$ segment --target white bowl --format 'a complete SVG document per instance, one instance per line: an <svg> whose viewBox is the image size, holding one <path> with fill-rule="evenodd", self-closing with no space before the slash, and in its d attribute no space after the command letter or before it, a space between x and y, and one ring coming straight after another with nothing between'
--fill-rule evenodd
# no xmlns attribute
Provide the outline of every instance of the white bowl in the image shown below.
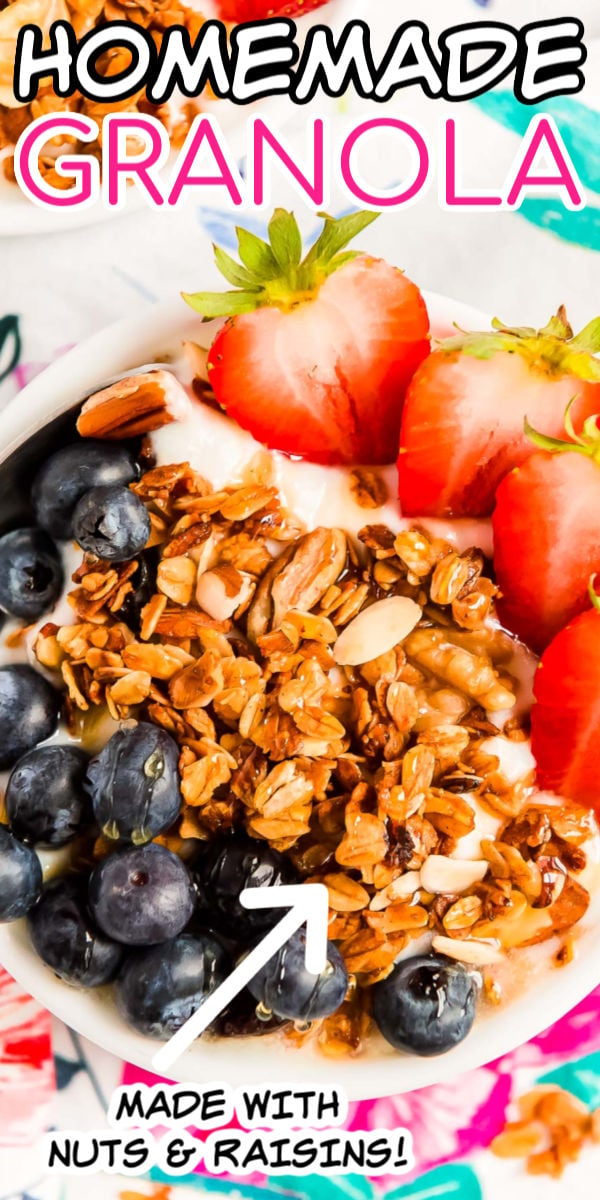
<svg viewBox="0 0 600 1200"><path fill-rule="evenodd" d="M196 1042L175 1065L172 1074L180 1082L216 1079L237 1085L279 1081L292 1085L311 1084L324 1073L354 1099L398 1094L450 1079L501 1056L539 1033L574 1007L600 982L600 896L596 895L577 936L577 960L561 970L540 966L539 950L535 953L520 952L514 960L522 984L512 1002L481 1014L467 1040L445 1056L430 1059L398 1054L377 1038L361 1057L330 1062L308 1047L295 1051L278 1036ZM160 360L185 337L201 341L206 327L179 300L98 333L59 360L29 384L0 415L1 464L32 435L77 404L83 396L107 378L150 361ZM37 957L30 946L24 920L10 925L0 925L0 963L48 1009L81 1034L124 1059L151 1071L152 1058L161 1044L132 1031L119 1016L108 988L97 991L77 990L57 979ZM465 305L430 294L427 298L434 332L448 332L453 320L464 328L488 328L490 319Z"/></svg>

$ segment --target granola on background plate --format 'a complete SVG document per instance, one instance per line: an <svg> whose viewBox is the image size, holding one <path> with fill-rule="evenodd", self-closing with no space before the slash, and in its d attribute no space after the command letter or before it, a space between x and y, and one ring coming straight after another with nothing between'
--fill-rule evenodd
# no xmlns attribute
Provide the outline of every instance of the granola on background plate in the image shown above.
<svg viewBox="0 0 600 1200"><path fill-rule="evenodd" d="M142 112L158 118L165 127L175 148L182 144L197 111L197 106L186 101L179 105L170 101L161 106L153 105L146 97L144 89L123 101L103 105L76 93L67 98L57 97L51 85L44 84L31 104L19 105L13 97L12 80L16 40L20 26L34 22L47 35L54 21L63 20L73 25L77 39L108 21L131 21L148 29L159 49L164 30L175 24L185 27L193 42L203 23L203 17L196 9L176 0L35 0L0 0L0 158L5 176L11 181L15 180L12 151L18 139L33 119L52 113L76 112L96 120L100 125L107 114L114 112ZM70 180L55 171L56 158L67 150L100 158L102 141L81 143L73 139L55 140L46 146L40 157L40 171L50 186L64 189L70 186ZM96 67L100 75L109 76L121 73L130 63L130 52L124 48L113 48L99 56Z"/></svg>

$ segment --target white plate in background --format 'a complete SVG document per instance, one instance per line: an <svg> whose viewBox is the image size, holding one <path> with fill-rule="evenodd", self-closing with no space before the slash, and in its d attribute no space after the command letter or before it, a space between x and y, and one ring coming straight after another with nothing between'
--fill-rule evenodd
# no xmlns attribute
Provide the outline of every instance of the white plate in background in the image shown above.
<svg viewBox="0 0 600 1200"><path fill-rule="evenodd" d="M0 237L58 233L81 228L138 211L144 207L145 202L137 192L129 197L126 208L118 211L105 208L101 201L90 208L68 210L64 211L40 207L27 198L16 183L9 182L3 174L0 154ZM247 118L257 112L274 121L276 127L281 130L298 109L287 97L270 97L247 106L238 106L226 100L211 102L206 109L218 119L233 156L239 160L245 158ZM298 45L302 45L303 39L311 25L328 22L336 33L363 10L366 0L329 0L328 5L298 20ZM190 7L204 11L211 5L203 5L202 0L191 0Z"/></svg>

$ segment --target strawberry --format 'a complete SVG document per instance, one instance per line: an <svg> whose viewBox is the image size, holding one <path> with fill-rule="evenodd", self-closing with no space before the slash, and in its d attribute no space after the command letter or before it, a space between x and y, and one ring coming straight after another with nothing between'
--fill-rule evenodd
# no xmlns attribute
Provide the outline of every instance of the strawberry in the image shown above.
<svg viewBox="0 0 600 1200"><path fill-rule="evenodd" d="M204 317L230 317L211 347L208 363L209 377L218 403L259 441L274 449L322 463L381 463L393 461L398 443L403 400L410 377L429 352L429 320L425 304L417 287L402 272L379 259L342 251L351 239L375 219L376 213L358 213L336 220L326 217L323 231L303 260L300 230L293 215L279 208L269 224L270 244L239 228L238 233L240 264L215 246L216 262L227 279L242 290L219 294L201 293L184 297Z"/></svg>
<svg viewBox="0 0 600 1200"><path fill-rule="evenodd" d="M532 750L537 762L539 786L583 805L600 809L600 785L595 753L600 737L600 601L594 596L594 607L580 615L558 634L544 653L534 681L534 693L537 701L532 710Z"/></svg>
<svg viewBox="0 0 600 1200"><path fill-rule="evenodd" d="M588 606L589 576L600 569L600 432L593 416L586 421L583 434L578 437L571 423L569 406L566 421L570 441L544 437L525 424L534 451L524 465L512 471L498 487L496 508L492 519L494 538L494 566L501 595L497 603L498 614L503 624L539 653L561 629ZM536 452L535 444L545 448Z"/></svg>
<svg viewBox="0 0 600 1200"><path fill-rule="evenodd" d="M575 429L580 430L586 417L600 411L600 363L592 356L600 347L600 320L593 322L575 339L562 308L543 330L505 328L495 320L493 332L485 334L460 334L441 343L417 372L408 390L403 414L399 463L400 504L405 515L462 516L482 517L492 513L496 488L505 475L534 452L524 433L524 417L556 436L561 432L565 406L575 394L579 397L572 413Z"/></svg>
<svg viewBox="0 0 600 1200"><path fill-rule="evenodd" d="M284 17L293 18L307 14L327 3L329 0L218 0L218 15L223 20L236 23L240 23L277 17Z"/></svg>

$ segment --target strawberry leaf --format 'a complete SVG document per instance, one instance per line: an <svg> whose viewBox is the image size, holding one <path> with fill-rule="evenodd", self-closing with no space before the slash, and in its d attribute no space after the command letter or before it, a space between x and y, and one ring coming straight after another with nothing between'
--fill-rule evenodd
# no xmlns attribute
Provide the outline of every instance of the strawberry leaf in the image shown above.
<svg viewBox="0 0 600 1200"><path fill-rule="evenodd" d="M254 291L260 291L260 284L256 282L255 277L252 273L243 266L235 261L230 255L216 244L213 246L215 262L224 278L235 287L239 287Z"/></svg>
<svg viewBox="0 0 600 1200"><path fill-rule="evenodd" d="M268 228L271 247L278 264L284 274L288 274L290 267L294 268L299 265L302 257L302 238L299 227L294 214L278 207L271 219Z"/></svg>
<svg viewBox="0 0 600 1200"><path fill-rule="evenodd" d="M572 348L584 351L593 354L600 352L600 318L595 318L576 336L571 340L570 344Z"/></svg>
<svg viewBox="0 0 600 1200"><path fill-rule="evenodd" d="M285 311L314 297L328 276L356 257L356 252L344 251L348 242L380 215L372 212L354 213L339 220L326 216L324 229L309 253L302 260L302 236L294 214L277 207L269 223L270 244L248 230L237 227L239 263L221 248L214 246L215 261L226 280L240 290L222 294L201 292L184 296L188 304L207 319L248 313L262 307L276 307Z"/></svg>
<svg viewBox="0 0 600 1200"><path fill-rule="evenodd" d="M217 293L201 292L192 294L182 293L183 298L190 307L201 314L207 320L253 312L257 306L257 293L244 291L228 291L230 292Z"/></svg>
<svg viewBox="0 0 600 1200"><path fill-rule="evenodd" d="M377 219L380 214L376 212L364 211L354 213L338 219L333 218L324 213L319 214L325 221L325 226L321 234L305 259L305 264L315 264L320 261L328 262L343 249L360 233Z"/></svg>
<svg viewBox="0 0 600 1200"><path fill-rule="evenodd" d="M242 262L255 278L261 282L267 282L279 276L280 270L274 254L270 246L256 235L238 226L237 231L239 256Z"/></svg>

